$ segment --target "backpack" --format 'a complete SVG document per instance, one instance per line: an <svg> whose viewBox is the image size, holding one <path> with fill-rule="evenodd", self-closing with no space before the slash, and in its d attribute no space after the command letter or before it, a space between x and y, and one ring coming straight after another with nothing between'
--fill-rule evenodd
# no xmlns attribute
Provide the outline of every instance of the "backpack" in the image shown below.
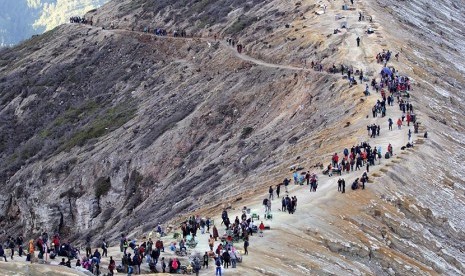
<svg viewBox="0 0 465 276"><path fill-rule="evenodd" d="M195 259L194 262L194 267L197 271L201 269L200 261L197 259Z"/></svg>
<svg viewBox="0 0 465 276"><path fill-rule="evenodd" d="M172 268L175 270L179 269L178 268L178 264L176 260L173 260L172 264Z"/></svg>

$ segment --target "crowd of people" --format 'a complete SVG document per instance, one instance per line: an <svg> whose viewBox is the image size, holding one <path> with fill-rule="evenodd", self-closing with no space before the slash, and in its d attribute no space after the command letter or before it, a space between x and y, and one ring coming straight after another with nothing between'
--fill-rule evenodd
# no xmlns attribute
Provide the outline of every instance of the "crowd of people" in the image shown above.
<svg viewBox="0 0 465 276"><path fill-rule="evenodd" d="M76 16L72 16L74 17L70 17L70 23L76 23L83 24L87 24L92 26L93 24L92 19L89 20L84 17Z"/></svg>
<svg viewBox="0 0 465 276"><path fill-rule="evenodd" d="M170 242L169 250L185 257L190 244L197 245L196 240L198 233L209 236L208 244L209 250L202 257L197 256L188 264L197 275L201 268L208 268L209 260L213 258L215 265L215 275L221 275L221 269L236 268L237 263L242 261L242 256L236 246L238 242L243 242L244 256L249 254L250 238L256 233L263 238L266 227L262 220L257 226L248 208L244 207L241 215L230 219L228 212L225 208L221 215L222 222L219 227L224 225L224 234L220 236L220 231L210 218L202 218L198 215L190 217L179 226L182 237L178 242ZM43 260L54 259L58 256L62 257L59 265L71 267L71 260L76 259L75 266L84 268L99 276L100 272L101 260L108 257L109 244L104 238L100 242L100 247L93 250L90 236L85 241L85 254L81 254L80 250L69 243L61 240L60 235L54 234L51 239L45 231L35 240L31 240L25 245L22 235L15 238L9 236L4 245L0 244L0 257L7 261L8 257L14 259L15 249L20 257L27 255L26 260L33 262L36 258L35 253L38 252L37 258ZM111 255L108 267L109 275L113 275L115 271L129 274L140 274L144 259L152 272L162 272L177 273L182 272L183 267L179 258L172 255L167 261L162 254L166 251L162 238L165 234L159 224L156 229L157 239L152 240L151 236L140 244L135 239L131 240L123 234L120 240L121 261L118 266ZM417 134L418 126L410 98L411 85L409 77L399 75L395 68L387 67L393 52L384 50L376 55L377 64L381 62L384 66L380 73L380 82L373 78L371 82L372 89L381 92L381 97L371 109L373 118L386 116L388 106L393 106L396 97L403 115L395 122L400 130L405 119L408 127L413 122ZM345 193L345 180L341 175L360 170L364 173L352 182L351 190L364 189L369 177L370 166L374 166L382 156L381 146L371 146L367 141L343 150L341 155L334 153L329 164L323 172L330 177L335 173L339 175L338 183L338 192ZM280 211L295 214L297 206L297 196L290 196L287 189L292 180L285 178L282 183L268 188L268 195L263 201L265 212L264 219L272 219L272 210L271 205L276 196L281 202ZM311 192L316 192L318 185L318 176L314 173L294 169L292 176L295 185L308 185ZM342 75L346 74L351 86L358 83L355 78L357 74L361 84L365 80L363 71L340 65L340 70L334 65L328 70L333 73L340 71ZM380 125L374 123L367 126L368 135L372 138L380 135ZM92 24L92 20L82 17L70 17L70 23ZM227 38L226 42L241 54L243 46L232 38ZM158 36L167 36L168 32L160 27L151 31ZM186 31L173 31L173 37L186 37ZM311 67L318 71L324 70L322 64L312 62ZM388 144L385 159L393 155L392 145ZM280 198L282 184L284 185L286 194ZM389 130L392 130L393 120L388 118ZM364 94L369 95L369 79ZM150 33L150 27L145 27L143 32ZM410 129L408 133L409 143L412 135ZM360 36L355 40L360 47ZM395 56L398 61L399 52ZM11 251L7 258L7 250Z"/></svg>

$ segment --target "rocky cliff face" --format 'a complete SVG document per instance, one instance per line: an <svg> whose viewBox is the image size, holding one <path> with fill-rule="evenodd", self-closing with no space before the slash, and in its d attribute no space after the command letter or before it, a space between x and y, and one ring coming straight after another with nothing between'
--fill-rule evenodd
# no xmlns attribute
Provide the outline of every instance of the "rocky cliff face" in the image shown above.
<svg viewBox="0 0 465 276"><path fill-rule="evenodd" d="M424 131L428 130L430 138L417 140L421 149L405 155L376 179L378 187L365 197L353 195L350 201L336 207L346 211L344 216L325 210L336 222L320 222L331 235L323 235L310 229L293 229L291 234L312 236L308 246L318 252L329 252L304 261L318 262L317 267L344 261L345 267L333 267L333 271L357 273L407 274L464 273L464 192L462 150L465 142L463 120L464 59L459 55L465 40L462 33L451 30L461 28L462 16L452 2L442 1L432 3L369 1L356 7L374 18L374 23L356 22L343 34L331 35L340 22L313 14L320 6L305 2L273 1L194 1L182 7L183 1L114 1L89 14L96 26L67 24L0 53L0 182L0 227L7 233L22 231L26 234L55 231L74 240L86 235L115 237L121 232L144 233L158 224L205 206L215 207L280 181L288 174L288 167L296 163L309 167L320 161L326 161L332 153L366 138L364 119L373 102L361 98L361 87L350 87L337 75L305 69L312 61L321 62L325 68L342 63L362 69L369 78L377 75L378 67L369 65L383 48L399 51L401 62L394 65L414 80L413 100ZM170 32L184 29L191 38L158 37L142 33L144 29L165 28ZM356 37L369 25L377 31L373 36L362 36L366 47L350 55ZM245 45L245 53L241 57L223 41L228 36Z"/></svg>

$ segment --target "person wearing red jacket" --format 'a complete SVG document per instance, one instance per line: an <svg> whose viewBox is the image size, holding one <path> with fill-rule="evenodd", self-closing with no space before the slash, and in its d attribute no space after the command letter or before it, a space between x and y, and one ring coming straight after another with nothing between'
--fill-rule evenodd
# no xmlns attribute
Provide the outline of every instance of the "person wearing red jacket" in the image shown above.
<svg viewBox="0 0 465 276"><path fill-rule="evenodd" d="M263 232L265 228L264 223L263 225L263 221L262 220L259 226L259 237L263 237Z"/></svg>

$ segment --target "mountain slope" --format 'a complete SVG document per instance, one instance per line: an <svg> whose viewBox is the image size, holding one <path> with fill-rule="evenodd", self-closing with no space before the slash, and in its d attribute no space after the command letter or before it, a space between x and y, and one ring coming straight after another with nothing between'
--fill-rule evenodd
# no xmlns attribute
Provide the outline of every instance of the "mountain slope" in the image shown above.
<svg viewBox="0 0 465 276"><path fill-rule="evenodd" d="M284 271L283 265L292 264L294 254L320 274L330 274L341 259L348 264L339 271L351 274L456 274L464 272L464 197L463 166L460 154L465 142L463 123L463 60L459 53L465 40L460 32L449 44L450 28L461 29L460 14L452 13L454 20L450 25L445 11L454 10L454 3L447 1L386 4L382 1L357 2L354 11L341 11L339 1L329 5L325 14L315 14L321 7L307 1L250 1L245 3L224 0L188 2L113 1L85 16L93 18L94 26L66 24L12 48L0 50L0 125L2 136L0 147L1 168L0 225L8 234L21 230L33 235L45 230L78 240L91 233L94 239L104 236L116 238L122 231L141 236L160 222L166 223L202 207L214 212L241 197L240 205L274 185L289 175L289 167L296 164L310 169L318 162L327 163L332 154L367 139L365 126L371 122L369 112L379 96L363 97L361 85L351 87L338 75L326 71L333 66L342 64L362 70L369 79L377 76L381 66L374 57L385 48L401 54L399 60L390 62L397 70L413 79L412 101L423 131L429 131L428 140L415 135L416 149L405 154L396 148L397 159L380 171L367 192L352 192L344 199L333 200L335 192L325 189L325 195L315 194L321 206L308 205L308 215L295 229L276 225L280 238L297 247L294 236L306 237L304 252L291 252L285 262L269 264L277 275ZM144 28L166 28L170 34L175 30L186 30L188 38L159 37L143 32ZM245 46L244 54L239 54L224 41L229 36ZM334 20L341 13L349 24L339 35L332 31L341 26L341 20ZM373 22L358 21L358 10L373 17ZM311 62L321 63L325 70L321 73L309 68ZM385 150L388 139L373 140ZM271 252L270 244L260 243L260 250ZM363 33L369 26L376 31L371 35ZM380 121L383 133L387 130L387 121ZM361 47L356 47L355 38L362 37ZM433 23L423 23L428 15ZM329 186L332 179L321 178ZM253 275L255 267L246 267Z"/></svg>

